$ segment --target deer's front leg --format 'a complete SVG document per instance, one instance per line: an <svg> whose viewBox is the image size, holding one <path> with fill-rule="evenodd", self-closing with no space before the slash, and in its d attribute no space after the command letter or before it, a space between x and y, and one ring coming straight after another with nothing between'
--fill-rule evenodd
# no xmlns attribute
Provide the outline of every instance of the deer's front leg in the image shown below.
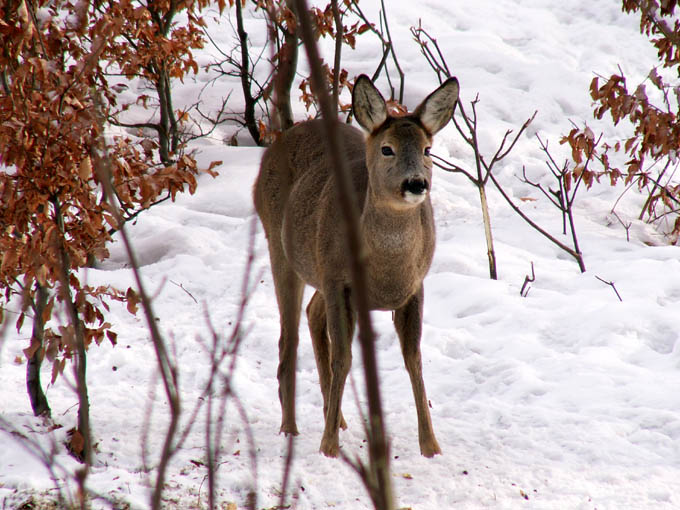
<svg viewBox="0 0 680 510"><path fill-rule="evenodd" d="M319 291L316 291L311 300L307 308L308 323L316 361L323 401L323 416L325 421L328 411L328 397L330 390L332 377L331 364L331 344L327 334L326 305L322 295ZM341 412L340 415L340 428L346 429L347 426Z"/></svg>
<svg viewBox="0 0 680 510"><path fill-rule="evenodd" d="M432 457L436 454L441 454L441 450L435 437L432 425L422 372L422 367L420 343L422 329L423 303L423 289L422 284L419 290L402 308L396 310L394 317L395 327L399 337L406 368L409 374L416 405L418 421L418 431L421 454L426 457Z"/></svg>
<svg viewBox="0 0 680 510"><path fill-rule="evenodd" d="M328 334L331 342L331 381L328 399L328 406L324 431L320 447L320 451L325 455L331 457L336 457L339 452L339 428L342 423L341 405L346 379L350 369L352 359L351 344L354 327L355 317L350 301L350 289L342 285L334 285L324 291L324 297L326 304L326 314Z"/></svg>

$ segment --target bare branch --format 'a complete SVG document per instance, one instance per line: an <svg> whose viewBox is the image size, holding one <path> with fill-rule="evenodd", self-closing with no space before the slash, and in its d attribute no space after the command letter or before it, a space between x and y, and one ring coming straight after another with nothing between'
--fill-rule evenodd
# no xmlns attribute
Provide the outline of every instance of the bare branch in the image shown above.
<svg viewBox="0 0 680 510"><path fill-rule="evenodd" d="M403 103L403 97L405 77L398 60L394 47L389 29L385 6L383 0L381 0L381 9L379 14L381 30L376 29L359 6L358 0L351 0L349 7L366 25L370 31L376 35L382 44L383 50L383 56L380 63L373 74L371 80L375 81L378 77L381 71L384 70L392 92L392 98L397 99L400 104ZM392 59L400 79L399 96L395 97L392 81L386 63L386 59L391 53Z"/></svg>
<svg viewBox="0 0 680 510"><path fill-rule="evenodd" d="M434 165L446 171L454 173L461 173L467 177L473 184L477 185L477 179L469 172L465 169L436 155L431 153L433 160Z"/></svg>
<svg viewBox="0 0 680 510"><path fill-rule="evenodd" d="M166 470L173 452L173 444L181 410L176 368L169 358L164 340L158 328L153 310L152 303L146 291L142 280L136 255L129 240L124 223L124 219L121 215L116 201L112 180L111 164L106 151L104 142L100 139L98 143L98 147L93 153L95 161L95 170L104 189L104 195L116 220L123 243L128 256L137 287L140 299L147 321L147 325L156 354L157 360L170 410L170 418L159 462L155 487L152 493L151 506L153 510L160 510L161 496L164 487ZM95 103L98 104L97 93L93 92ZM99 121L103 126L103 118Z"/></svg>
<svg viewBox="0 0 680 510"><path fill-rule="evenodd" d="M632 226L632 222L624 222L620 217L615 211L616 210L612 209L611 212L616 218L619 222L624 228L626 232L627 241L630 242L630 229Z"/></svg>
<svg viewBox="0 0 680 510"><path fill-rule="evenodd" d="M450 77L451 73L441 50L436 39L431 36L426 30L422 28L422 20L419 19L418 27L411 27L411 33L420 47L422 52L430 66L436 73L440 83L446 78ZM430 48L430 42L435 47L436 55Z"/></svg>
<svg viewBox="0 0 680 510"><path fill-rule="evenodd" d="M162 127L158 124L152 123L127 123L119 121L116 117L111 117L107 120L112 124L121 127L129 128L144 129L151 129L159 133L160 133Z"/></svg>
<svg viewBox="0 0 680 510"><path fill-rule="evenodd" d="M391 45L389 43L384 46L384 50L383 55L379 64L372 76L371 81L375 82L380 74L386 63L387 58L389 55L391 49Z"/></svg>
<svg viewBox="0 0 680 510"><path fill-rule="evenodd" d="M365 270L360 258L361 246L359 231L359 209L350 179L346 161L343 156L340 138L338 134L337 111L333 106L328 96L312 26L307 13L307 0L295 0L297 11L300 21L302 38L311 68L311 83L320 105L326 134L327 146L338 191L341 213L345 221L353 294L357 315L366 382L369 411L369 457L372 479L377 481L380 509L390 510L394 507L389 466L389 450L385 434L374 344L375 339L368 306Z"/></svg>
<svg viewBox="0 0 680 510"><path fill-rule="evenodd" d="M520 215L525 221L545 237L569 254L578 262L582 272L585 272L585 267L582 256L581 254L560 241L537 224L526 215L512 200L503 189L496 179L492 172L489 177L506 201L516 213Z"/></svg>
<svg viewBox="0 0 680 510"><path fill-rule="evenodd" d="M192 298L193 301L197 304L198 304L198 302L194 296L185 288L184 288L183 284L172 281L174 280L169 280L170 282L178 287L185 292L188 296Z"/></svg>
<svg viewBox="0 0 680 510"><path fill-rule="evenodd" d="M560 199L561 195L559 191L556 192L551 190L547 191L545 189L541 184L533 181L529 179L526 173L526 168L527 167L523 166L522 171L522 175L521 182L529 185L539 190L553 205L561 210L563 209L563 205Z"/></svg>
<svg viewBox="0 0 680 510"><path fill-rule="evenodd" d="M401 68L395 52L389 27L384 0L381 0L381 10L382 16L384 23L385 31L387 35L387 40L390 41L390 47L394 64L400 77L400 86L398 100L399 104L403 104L404 97L405 75Z"/></svg>
<svg viewBox="0 0 680 510"><path fill-rule="evenodd" d="M507 139L512 132L512 130L507 131L498 149L491 162L488 166L484 165L489 173L495 164L499 161L503 160L514 148L519 139L536 117L538 111L536 110L531 117L526 120L511 142L507 149L504 152L503 149Z"/></svg>
<svg viewBox="0 0 680 510"><path fill-rule="evenodd" d="M337 0L331 0L331 4L334 20L336 33L335 36L335 42L334 63L333 72L332 95L332 100L336 109L339 107L339 85L341 65L342 46L344 33L343 28L342 18L337 4Z"/></svg>
<svg viewBox="0 0 680 510"><path fill-rule="evenodd" d="M615 286L614 282L610 281L607 281L596 275L595 274L595 278L604 283L607 285L611 286L619 300L620 301L622 302L623 300Z"/></svg>
<svg viewBox="0 0 680 510"><path fill-rule="evenodd" d="M520 295L523 297L527 297L527 296L529 292L530 288L528 288L528 284L534 282L535 280L534 264L532 260L531 265L531 277L525 275L525 279L523 284L520 290Z"/></svg>

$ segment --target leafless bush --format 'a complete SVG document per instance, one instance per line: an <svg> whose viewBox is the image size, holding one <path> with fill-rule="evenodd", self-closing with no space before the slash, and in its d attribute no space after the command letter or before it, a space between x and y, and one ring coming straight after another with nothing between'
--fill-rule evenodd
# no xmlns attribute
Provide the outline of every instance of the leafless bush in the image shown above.
<svg viewBox="0 0 680 510"><path fill-rule="evenodd" d="M537 112L527 119L514 135L512 130L506 131L495 153L490 157L481 153L477 137L478 125L477 105L479 101L478 95L471 103L472 114L468 116L463 105L459 101L457 110L458 116L454 115L453 120L458 132L473 152L475 166L473 171L434 155L436 165L447 171L462 173L475 185L479 192L485 232L490 277L496 280L498 275L486 189L488 181L492 182L497 190L514 211L532 227L557 246L572 256L577 262L581 271L585 272L585 266L578 242L572 211L576 193L581 182L589 183L593 175L587 167L593 156L592 150L582 164L574 173L566 163L563 167L559 167L551 156L547 145L539 138L540 145L547 158L546 164L558 183L558 189L554 192L548 192L540 185L529 180L524 171L523 176L524 181L540 190L562 213L564 220L564 234L566 234L566 222L568 218L573 248L561 241L526 215L522 210L511 198L493 173L494 166L508 156L536 116ZM427 62L437 75L440 81L451 75L448 65L436 40L420 25L411 28L411 32Z"/></svg>

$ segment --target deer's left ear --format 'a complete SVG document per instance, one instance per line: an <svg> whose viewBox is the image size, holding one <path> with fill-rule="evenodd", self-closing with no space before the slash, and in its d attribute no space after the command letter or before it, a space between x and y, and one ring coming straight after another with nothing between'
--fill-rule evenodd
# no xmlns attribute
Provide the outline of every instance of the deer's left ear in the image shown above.
<svg viewBox="0 0 680 510"><path fill-rule="evenodd" d="M454 77L447 80L438 88L429 95L416 109L413 114L418 117L425 128L433 135L444 127L452 117L459 94L459 85L458 80Z"/></svg>

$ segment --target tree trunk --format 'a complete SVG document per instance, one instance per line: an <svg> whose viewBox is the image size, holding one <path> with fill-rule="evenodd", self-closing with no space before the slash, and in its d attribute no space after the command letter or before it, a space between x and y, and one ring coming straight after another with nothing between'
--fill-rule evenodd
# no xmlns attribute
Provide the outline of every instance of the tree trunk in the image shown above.
<svg viewBox="0 0 680 510"><path fill-rule="evenodd" d="M480 201L482 210L486 241L489 264L490 278L492 279L497 280L497 271L495 253L493 242L492 232L490 222L490 215L488 209L488 204L484 184L479 182L478 187L480 197Z"/></svg>
<svg viewBox="0 0 680 510"><path fill-rule="evenodd" d="M295 76L297 67L298 51L298 36L296 32L291 32L290 29L284 32L284 42L279 53L278 67L274 83L275 103L281 131L285 131L294 125L294 120L291 103L291 90ZM286 0L286 6L295 12L293 0ZM296 12L296 18L299 18Z"/></svg>
<svg viewBox="0 0 680 510"><path fill-rule="evenodd" d="M44 354L44 328L43 313L46 307L48 299L48 293L47 288L37 283L35 299L33 329L31 340L31 350L34 352L28 361L26 376L26 384L32 408L35 416L50 416L51 412L47 399L41 386L40 375L40 370Z"/></svg>
<svg viewBox="0 0 680 510"><path fill-rule="evenodd" d="M84 328L70 285L71 265L70 258L65 244L66 232L60 200L54 195L51 199L54 209L54 219L61 237L59 249L61 257L61 292L73 330L73 338L75 357L76 388L78 399L78 424L76 432L72 437L70 445L75 456L79 458L87 467L91 466L92 458L92 450L89 411L89 399L86 378L86 354ZM87 470L82 475L86 476Z"/></svg>
<svg viewBox="0 0 680 510"><path fill-rule="evenodd" d="M244 114L244 120L247 128L251 136L257 145L262 145L259 129L255 116L255 109L256 101L252 94L251 88L252 78L249 62L248 35L244 28L242 8L241 2L236 1L237 32L239 40L241 59L240 79L243 92L245 105Z"/></svg>
<svg viewBox="0 0 680 510"><path fill-rule="evenodd" d="M157 69L158 79L155 86L158 95L160 108L159 135L159 152L160 158L165 167L172 165L171 154L175 152L179 143L179 132L177 120L173 111L171 86L168 71L163 65L159 65Z"/></svg>

